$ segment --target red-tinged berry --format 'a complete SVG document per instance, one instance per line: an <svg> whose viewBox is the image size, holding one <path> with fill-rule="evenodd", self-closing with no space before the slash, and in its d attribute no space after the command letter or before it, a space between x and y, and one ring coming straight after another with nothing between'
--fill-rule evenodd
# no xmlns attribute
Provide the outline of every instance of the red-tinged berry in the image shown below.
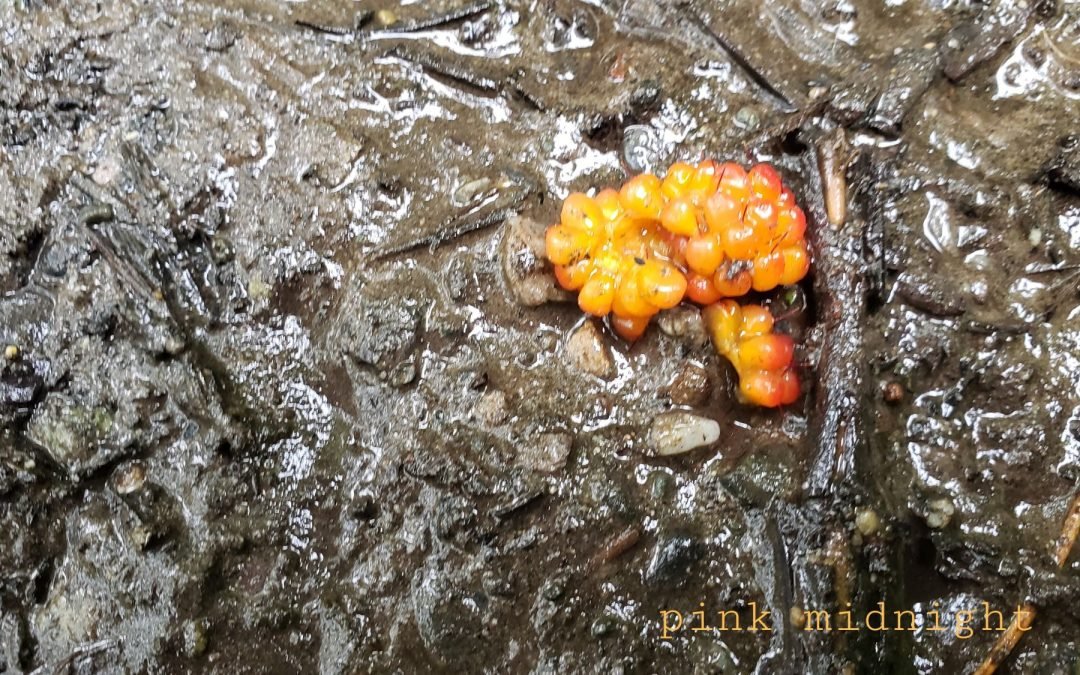
<svg viewBox="0 0 1080 675"><path fill-rule="evenodd" d="M714 287L721 296L731 298L745 296L752 288L752 279L750 271L746 269L735 269L730 263L725 262L718 268L713 280Z"/></svg>
<svg viewBox="0 0 1080 675"><path fill-rule="evenodd" d="M806 226L805 213L797 206L792 205L779 210L777 214L777 232L780 245L794 244L804 240Z"/></svg>
<svg viewBox="0 0 1080 675"><path fill-rule="evenodd" d="M728 162L721 165L718 190L728 195L741 204L746 204L752 193L749 179L745 170L737 164Z"/></svg>
<svg viewBox="0 0 1080 675"><path fill-rule="evenodd" d="M777 224L777 211L773 203L755 197L747 206L744 221L753 228L757 238L756 243L760 249L766 247L771 243L773 231Z"/></svg>
<svg viewBox="0 0 1080 675"><path fill-rule="evenodd" d="M756 195L765 201L774 202L781 196L783 188L782 182L780 177L773 167L764 163L753 166L748 175L751 189Z"/></svg>
<svg viewBox="0 0 1080 675"><path fill-rule="evenodd" d="M742 341L739 345L739 360L742 366L749 369L766 370L778 370L788 367L792 362L794 351L794 343L790 336L779 334L770 334L753 337Z"/></svg>
<svg viewBox="0 0 1080 675"><path fill-rule="evenodd" d="M751 275L752 279L752 287L755 291L762 292L770 290L780 285L785 269L785 259L779 250L760 255L754 259Z"/></svg>
<svg viewBox="0 0 1080 675"><path fill-rule="evenodd" d="M741 218L742 206L730 196L722 192L714 192L705 200L704 209L704 217L709 230L713 232L721 232L738 224Z"/></svg>
<svg viewBox="0 0 1080 675"><path fill-rule="evenodd" d="M758 370L740 374L739 392L746 402L765 407L776 407L781 405L781 377L778 373L767 371Z"/></svg>
<svg viewBox="0 0 1080 675"><path fill-rule="evenodd" d="M801 389L798 377L794 370L788 368L782 374L779 386L779 399L781 405L789 405L795 402L801 394Z"/></svg>
<svg viewBox="0 0 1080 675"><path fill-rule="evenodd" d="M691 271L687 278L687 297L692 301L701 305L710 305L725 297L715 288L712 277L699 275Z"/></svg>
<svg viewBox="0 0 1080 675"><path fill-rule="evenodd" d="M625 317L613 316L611 320L611 326L615 333L629 342L633 342L640 338L645 332L650 322L650 318Z"/></svg>
<svg viewBox="0 0 1080 675"><path fill-rule="evenodd" d="M810 268L810 257L805 242L800 242L781 249L780 252L784 261L784 269L779 281L780 285L793 285L804 278Z"/></svg>

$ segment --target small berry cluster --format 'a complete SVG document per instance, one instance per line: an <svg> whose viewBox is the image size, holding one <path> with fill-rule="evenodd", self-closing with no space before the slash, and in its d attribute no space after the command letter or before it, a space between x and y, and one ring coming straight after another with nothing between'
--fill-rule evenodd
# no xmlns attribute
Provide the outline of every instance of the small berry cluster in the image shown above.
<svg viewBox="0 0 1080 675"><path fill-rule="evenodd" d="M703 317L717 351L731 362L739 376L739 390L743 400L760 406L771 407L793 403L799 397L800 385L792 366L794 355L794 343L790 336L773 332L774 319L769 310L759 305L740 305L732 300L722 300L705 308Z"/></svg>
<svg viewBox="0 0 1080 675"><path fill-rule="evenodd" d="M584 312L597 316L613 315L612 326L624 339L635 340L643 334L652 316L661 310L677 306L687 292L686 278L673 262L673 251L668 237L657 222L635 218L627 209L625 200L613 189L604 189L593 199L579 192L569 195L562 206L561 223L548 229L546 236L546 253L554 265L558 282L565 289L579 291L578 304Z"/></svg>
<svg viewBox="0 0 1080 675"><path fill-rule="evenodd" d="M624 339L635 340L644 333L653 315L676 305L685 297L699 304L710 305L754 291L762 292L799 282L809 270L810 258L805 239L806 218L776 171L768 164L759 164L747 171L736 164L704 160L695 166L682 162L672 165L663 180L652 174L641 174L626 182L619 191L604 189L593 198L581 193L572 193L563 203L560 222L547 230L546 249L558 281L564 289L578 291L578 304L584 312L601 317L611 315L611 327ZM796 393L799 384L791 373ZM730 358L734 352L720 351Z"/></svg>

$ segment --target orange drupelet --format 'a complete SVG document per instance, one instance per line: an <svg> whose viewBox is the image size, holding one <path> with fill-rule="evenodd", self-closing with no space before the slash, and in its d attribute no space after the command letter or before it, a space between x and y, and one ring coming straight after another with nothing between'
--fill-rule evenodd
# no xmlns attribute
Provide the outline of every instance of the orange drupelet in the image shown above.
<svg viewBox="0 0 1080 675"><path fill-rule="evenodd" d="M722 300L705 308L703 315L716 350L731 362L739 376L739 394L746 402L766 407L775 407L792 403L801 395L798 378L792 366L794 358L794 342L790 336L773 333L773 318L766 308L755 305L739 306L734 300Z"/></svg>

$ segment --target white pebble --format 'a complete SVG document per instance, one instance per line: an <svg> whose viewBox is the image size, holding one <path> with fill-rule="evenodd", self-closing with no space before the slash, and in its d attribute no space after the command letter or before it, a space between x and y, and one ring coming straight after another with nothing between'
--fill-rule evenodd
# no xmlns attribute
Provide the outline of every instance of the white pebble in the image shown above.
<svg viewBox="0 0 1080 675"><path fill-rule="evenodd" d="M660 414L654 419L650 433L650 444L658 456L678 455L700 447L711 445L720 438L720 426L717 421L688 413L677 411Z"/></svg>

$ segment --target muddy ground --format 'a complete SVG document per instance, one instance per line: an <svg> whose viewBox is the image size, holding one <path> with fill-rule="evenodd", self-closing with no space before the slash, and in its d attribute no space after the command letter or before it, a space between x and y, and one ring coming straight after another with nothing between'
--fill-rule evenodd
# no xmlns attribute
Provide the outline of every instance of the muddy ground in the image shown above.
<svg viewBox="0 0 1080 675"><path fill-rule="evenodd" d="M0 517L0 672L450 672L953 673L973 670L998 633L919 630L845 633L800 630L799 608L959 611L1033 600L1040 612L1001 672L1080 673L1080 556L1058 573L1049 555L1080 474L1080 4L1061 1L872 0L419 2L75 2L8 0L0 4ZM694 310L681 308L631 347L549 295L550 276L528 256L528 230L552 222L567 192L618 184L630 173L706 156L777 164L809 213L815 261L811 280L767 299L800 341L806 396L783 411L753 410L734 402L731 370L697 335ZM721 422L721 441L677 457L654 457L649 431L655 417L676 408ZM695 611L771 609L773 632L660 632L659 610Z"/></svg>

